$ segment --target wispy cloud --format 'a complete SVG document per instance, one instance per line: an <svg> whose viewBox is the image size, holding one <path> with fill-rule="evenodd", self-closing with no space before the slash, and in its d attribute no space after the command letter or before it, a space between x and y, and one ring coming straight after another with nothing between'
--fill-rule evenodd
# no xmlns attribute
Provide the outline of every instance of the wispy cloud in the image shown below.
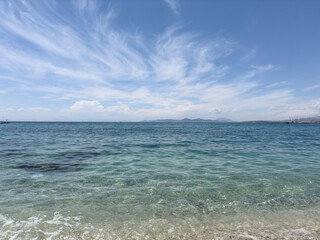
<svg viewBox="0 0 320 240"><path fill-rule="evenodd" d="M304 89L304 90L309 91L311 90L318 89L320 88L320 84L316 84L316 85L311 86Z"/></svg>
<svg viewBox="0 0 320 240"><path fill-rule="evenodd" d="M179 15L180 13L180 8L179 1L177 0L164 0L169 6L175 15Z"/></svg>
<svg viewBox="0 0 320 240"><path fill-rule="evenodd" d="M40 77L51 74L59 76L64 76L72 78L94 80L100 81L103 77L105 81L112 79L132 79L144 77L148 74L145 63L139 51L139 36L125 33L121 34L111 28L109 22L114 11L111 8L97 18L95 13L99 10L93 8L97 7L89 1L80 1L79 4L86 4L88 10L86 17L91 17L89 32L85 32L86 30L77 28L70 18L61 15L55 19L46 17L47 12L51 11L52 6L49 3L45 4L38 4L37 8L30 2L16 2L8 4L4 1L0 6L2 7L1 22L1 33L13 42L3 41L0 49L0 53L3 57L3 66L11 70L17 63L22 74L33 72L41 74ZM22 45L12 39L17 37L32 44L27 48L22 48ZM38 11L39 6L43 7L42 11ZM61 25L61 18L66 23ZM12 42L19 45L17 46L12 46Z"/></svg>
<svg viewBox="0 0 320 240"><path fill-rule="evenodd" d="M232 44L230 41L223 39L213 39L209 42L203 41L197 34L189 33L180 33L181 29L174 27L169 28L161 35L156 39L155 48L154 46L155 51L151 56L151 64L154 72L158 80L166 81L187 82L199 80L203 81L208 80L208 75L210 75L211 80L223 76L229 67L221 64L217 66L214 61L227 56L232 53Z"/></svg>
<svg viewBox="0 0 320 240"><path fill-rule="evenodd" d="M251 60L257 55L258 49L257 47L253 47L253 49L252 47L249 51L248 50L242 58L242 60L248 61Z"/></svg>
<svg viewBox="0 0 320 240"><path fill-rule="evenodd" d="M30 112L37 112L46 111L50 111L50 109L41 107L32 107L28 108L20 108L16 109L17 111ZM15 109L10 109L13 110Z"/></svg>

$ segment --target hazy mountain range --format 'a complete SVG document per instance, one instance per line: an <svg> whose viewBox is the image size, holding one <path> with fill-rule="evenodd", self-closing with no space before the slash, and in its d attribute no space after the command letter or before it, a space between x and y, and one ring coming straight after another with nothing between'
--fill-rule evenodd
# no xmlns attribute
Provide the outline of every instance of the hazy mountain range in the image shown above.
<svg viewBox="0 0 320 240"><path fill-rule="evenodd" d="M214 120L208 119L203 119L199 118L193 119L185 118L183 119L178 119L180 120L174 119L165 119L155 120L143 121L146 122L233 122L232 120L225 118L219 118Z"/></svg>
<svg viewBox="0 0 320 240"><path fill-rule="evenodd" d="M168 119L150 120L146 120L142 122L180 122L184 123L191 122L206 122L211 123L209 122L218 123L226 123L237 122L226 118L220 118L212 120L213 119L203 119L199 118L193 119L185 118L183 119ZM246 123L320 123L320 116L315 116L317 117L300 118L296 119L284 120L275 121L269 120L259 120L245 121L241 121L239 122Z"/></svg>

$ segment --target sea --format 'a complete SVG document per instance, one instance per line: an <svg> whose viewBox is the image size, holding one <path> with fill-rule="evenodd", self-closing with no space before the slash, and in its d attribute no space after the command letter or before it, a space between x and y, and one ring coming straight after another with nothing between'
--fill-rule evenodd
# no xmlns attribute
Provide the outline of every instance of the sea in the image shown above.
<svg viewBox="0 0 320 240"><path fill-rule="evenodd" d="M94 123L12 122L0 125L0 239L141 239L243 239L320 239L320 124L222 123Z"/></svg>

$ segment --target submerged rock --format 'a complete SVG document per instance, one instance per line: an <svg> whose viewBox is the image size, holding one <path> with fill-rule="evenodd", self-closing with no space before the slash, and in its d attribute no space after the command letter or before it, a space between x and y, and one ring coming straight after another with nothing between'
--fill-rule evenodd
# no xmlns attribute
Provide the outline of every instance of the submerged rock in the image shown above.
<svg viewBox="0 0 320 240"><path fill-rule="evenodd" d="M17 166L16 168L28 170L44 172L49 172L56 171L63 172L74 171L78 171L82 169L80 166L80 164L74 164L56 163L27 163L29 164L25 164Z"/></svg>

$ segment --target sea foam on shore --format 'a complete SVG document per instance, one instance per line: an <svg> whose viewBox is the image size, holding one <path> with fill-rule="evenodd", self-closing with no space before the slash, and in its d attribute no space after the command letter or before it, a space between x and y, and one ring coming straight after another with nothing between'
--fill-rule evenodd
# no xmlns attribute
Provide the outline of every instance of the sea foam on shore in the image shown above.
<svg viewBox="0 0 320 240"><path fill-rule="evenodd" d="M319 210L313 209L313 210L281 212L275 213L253 213L230 216L204 217L197 217L143 220L135 219L124 221L110 221L96 222L92 219L87 218L83 216L75 216L71 217L61 213L57 212L50 216L35 216L19 220L0 215L0 239L100 239L121 240L132 239L139 240L156 239L160 240L173 239L282 239L319 239L320 235L320 214Z"/></svg>

